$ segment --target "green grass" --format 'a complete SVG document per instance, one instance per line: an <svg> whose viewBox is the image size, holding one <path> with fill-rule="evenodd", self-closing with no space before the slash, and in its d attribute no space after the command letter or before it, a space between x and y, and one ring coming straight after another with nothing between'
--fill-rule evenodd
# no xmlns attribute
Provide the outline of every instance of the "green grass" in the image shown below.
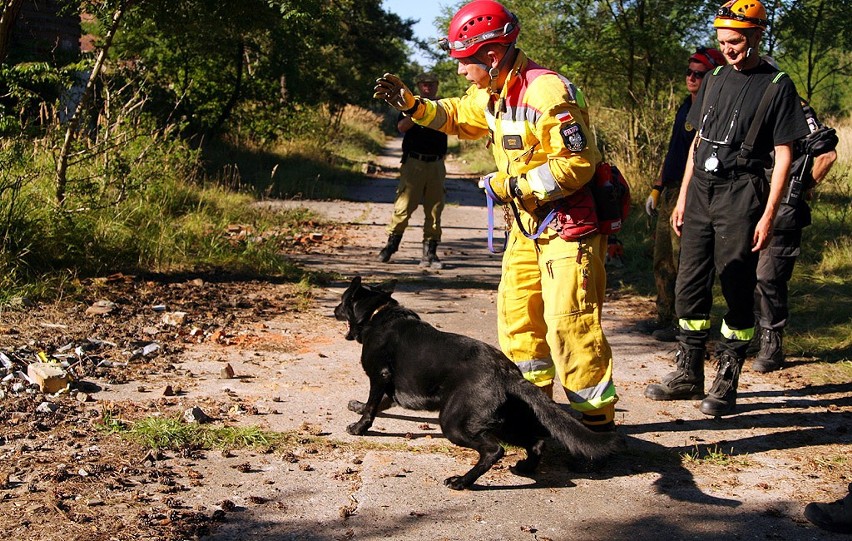
<svg viewBox="0 0 852 541"><path fill-rule="evenodd" d="M379 127L380 119L361 109L344 115L335 136L318 142L292 140L265 146L248 141L218 140L196 150L183 140L166 137L143 120L131 125L106 157L87 141L79 143L74 165L69 169L68 196L61 208L55 201L52 151L60 130L26 144L11 139L0 142L0 305L20 297L47 299L74 293L78 278L121 272L133 274L218 271L274 277L290 281L323 281L294 265L282 252L294 238L322 224L322 218L305 210L269 211L252 204L263 197L329 198L341 196L346 184L360 180L360 163L356 158L376 151L383 137ZM243 237L230 233L233 225L250 233Z"/></svg>
<svg viewBox="0 0 852 541"><path fill-rule="evenodd" d="M392 451L425 452L455 455L465 451L449 444L438 441L432 446L411 446L405 443L383 443L365 439L352 442L345 442L327 437L312 427L306 425L297 430L279 432L264 430L254 426L243 427L221 426L217 424L205 424L187 423L176 417L147 417L134 422L121 420L106 410L102 420L97 426L100 431L127 439L147 449L173 451L258 449L267 452L289 452L297 448L305 448L317 452L327 452L337 449L344 449L351 452L378 451Z"/></svg>
<svg viewBox="0 0 852 541"><path fill-rule="evenodd" d="M693 450L681 454L681 458L685 464L703 465L709 465L722 467L735 466L743 467L751 465L750 461L746 458L746 455L738 455L734 453L734 449L730 448L727 452L717 445L702 447L695 445Z"/></svg>

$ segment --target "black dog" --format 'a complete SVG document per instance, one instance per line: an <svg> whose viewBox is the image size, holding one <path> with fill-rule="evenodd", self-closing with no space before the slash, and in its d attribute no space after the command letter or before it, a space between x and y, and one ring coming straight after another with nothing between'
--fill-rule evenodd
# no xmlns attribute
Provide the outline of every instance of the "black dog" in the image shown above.
<svg viewBox="0 0 852 541"><path fill-rule="evenodd" d="M483 342L456 334L439 331L419 318L416 313L400 305L391 296L395 283L373 287L362 285L360 277L356 277L343 295L341 303L335 308L335 317L350 324L346 338L363 344L361 362L371 384L367 403L351 401L348 408L362 415L360 420L348 426L347 431L354 435L363 435L370 427L386 395L406 409L439 411L439 421L444 434L452 443L479 451L479 460L466 474L447 478L445 484L456 490L467 488L502 458L504 451L501 442L525 448L528 456L513 467L517 473L530 473L539 465L546 437L554 437L573 454L595 459L608 455L621 445L621 438L615 433L597 433L589 430L522 376L521 371L499 350Z"/></svg>

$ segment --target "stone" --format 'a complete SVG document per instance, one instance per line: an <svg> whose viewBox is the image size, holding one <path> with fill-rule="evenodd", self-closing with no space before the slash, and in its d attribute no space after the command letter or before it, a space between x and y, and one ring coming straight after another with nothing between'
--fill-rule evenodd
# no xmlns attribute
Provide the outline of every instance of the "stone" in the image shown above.
<svg viewBox="0 0 852 541"><path fill-rule="evenodd" d="M231 379L235 377L235 373L231 365L228 363L221 369L220 374L220 379Z"/></svg>
<svg viewBox="0 0 852 541"><path fill-rule="evenodd" d="M53 394L63 389L70 383L71 379L65 370L60 365L53 363L31 363L27 369L27 376L33 383L37 384L42 392L49 394Z"/></svg>

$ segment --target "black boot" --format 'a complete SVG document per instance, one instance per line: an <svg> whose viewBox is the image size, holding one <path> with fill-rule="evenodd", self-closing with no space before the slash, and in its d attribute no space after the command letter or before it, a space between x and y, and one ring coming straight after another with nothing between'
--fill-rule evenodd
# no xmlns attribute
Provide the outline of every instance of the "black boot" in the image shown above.
<svg viewBox="0 0 852 541"><path fill-rule="evenodd" d="M818 503L814 502L807 504L804 510L804 516L811 522L820 528L829 531L841 533L852 534L852 483L849 484L848 490L848 494L843 498L832 503Z"/></svg>
<svg viewBox="0 0 852 541"><path fill-rule="evenodd" d="M774 371L781 368L784 362L785 357L783 349L783 336L781 332L768 329L761 329L760 336L760 349L758 354L751 366L755 371L763 373Z"/></svg>
<svg viewBox="0 0 852 541"><path fill-rule="evenodd" d="M438 242L437 240L431 240L423 242L423 256L420 262L420 267L430 267L433 269L439 270L443 268L443 265L436 253Z"/></svg>
<svg viewBox="0 0 852 541"><path fill-rule="evenodd" d="M738 382L744 360L731 351L724 351L719 354L717 365L717 374L707 397L701 402L700 411L706 415L719 416L733 413L736 407L736 399Z"/></svg>
<svg viewBox="0 0 852 541"><path fill-rule="evenodd" d="M680 343L675 358L676 370L664 376L661 384L651 384L646 387L645 397L654 400L683 400L700 399L704 397L704 361L707 353L704 348L693 347Z"/></svg>
<svg viewBox="0 0 852 541"><path fill-rule="evenodd" d="M393 253L397 252L403 235L394 234L390 234L387 240L387 244L382 249L379 254L379 260L384 263L388 262L390 258Z"/></svg>

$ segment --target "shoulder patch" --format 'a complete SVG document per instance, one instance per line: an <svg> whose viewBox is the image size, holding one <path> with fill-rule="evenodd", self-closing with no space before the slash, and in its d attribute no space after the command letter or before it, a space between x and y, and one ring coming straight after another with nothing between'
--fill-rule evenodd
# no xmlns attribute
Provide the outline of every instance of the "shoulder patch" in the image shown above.
<svg viewBox="0 0 852 541"><path fill-rule="evenodd" d="M555 117L559 122L563 124L566 123L571 122L575 119L569 111L564 111L566 112L560 113L555 115Z"/></svg>
<svg viewBox="0 0 852 541"><path fill-rule="evenodd" d="M565 146L572 152L580 152L586 148L587 144L586 138L580 125L576 123L570 123L568 124L563 124L560 130Z"/></svg>

